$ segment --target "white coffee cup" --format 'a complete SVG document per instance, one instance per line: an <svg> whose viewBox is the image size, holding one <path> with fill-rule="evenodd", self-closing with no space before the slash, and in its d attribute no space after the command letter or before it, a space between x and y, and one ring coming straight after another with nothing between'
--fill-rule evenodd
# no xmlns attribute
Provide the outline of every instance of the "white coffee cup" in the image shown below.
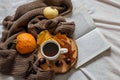
<svg viewBox="0 0 120 80"><path fill-rule="evenodd" d="M55 40L54 39L50 39L45 41L41 44L41 53L46 59L50 60L54 60L58 58L60 54L63 54L68 52L68 49L66 48L61 48L59 43Z"/></svg>

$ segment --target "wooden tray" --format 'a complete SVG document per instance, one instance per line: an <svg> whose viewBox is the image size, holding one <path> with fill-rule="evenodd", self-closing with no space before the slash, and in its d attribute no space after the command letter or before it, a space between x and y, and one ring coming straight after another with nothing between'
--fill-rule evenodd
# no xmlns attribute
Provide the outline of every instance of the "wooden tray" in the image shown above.
<svg viewBox="0 0 120 80"><path fill-rule="evenodd" d="M54 70L56 74L57 73L64 73L71 69L75 64L77 60L78 52L78 51L75 41L73 39L69 39L68 37L67 42L71 45L71 49L73 52L72 51L72 56L70 56L74 58L72 62L70 63L72 64L67 64L65 61L65 55L63 54L60 55L59 58L53 61L46 60L46 63L45 64L41 64L40 67L41 69L46 70ZM59 67L55 65L55 62L59 60L62 61L63 64L61 65L63 66L59 66ZM40 52L39 50L38 52L38 59L43 58L43 57ZM68 53L67 52L67 54L68 54Z"/></svg>

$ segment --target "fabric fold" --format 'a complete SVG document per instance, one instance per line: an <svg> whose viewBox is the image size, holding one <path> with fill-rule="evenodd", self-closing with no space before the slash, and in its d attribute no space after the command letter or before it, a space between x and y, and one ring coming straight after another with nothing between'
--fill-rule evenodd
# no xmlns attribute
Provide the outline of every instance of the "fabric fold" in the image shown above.
<svg viewBox="0 0 120 80"><path fill-rule="evenodd" d="M0 50L0 72L3 74L9 75L12 71L13 66L14 64L13 65L17 51L16 53L16 50Z"/></svg>

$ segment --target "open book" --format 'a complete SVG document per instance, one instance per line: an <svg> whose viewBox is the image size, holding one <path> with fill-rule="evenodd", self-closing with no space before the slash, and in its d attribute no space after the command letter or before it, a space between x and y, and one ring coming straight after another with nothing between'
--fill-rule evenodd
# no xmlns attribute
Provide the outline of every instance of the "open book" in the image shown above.
<svg viewBox="0 0 120 80"><path fill-rule="evenodd" d="M81 66L90 60L94 58L101 53L109 48L110 46L104 37L95 26L95 25L92 19L89 15L86 10L82 5L82 8L79 4L78 6L79 2L77 3L73 0L73 10L72 14L68 15L66 19L68 21L74 21L76 26L74 35L73 36L73 37L76 41L76 43L78 47L78 60L76 64L75 68L77 68Z"/></svg>

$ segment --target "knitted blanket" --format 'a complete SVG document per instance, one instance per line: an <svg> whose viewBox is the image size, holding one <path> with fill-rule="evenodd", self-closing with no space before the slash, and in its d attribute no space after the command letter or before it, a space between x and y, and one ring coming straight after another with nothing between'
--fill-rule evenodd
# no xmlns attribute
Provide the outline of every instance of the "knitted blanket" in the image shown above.
<svg viewBox="0 0 120 80"><path fill-rule="evenodd" d="M23 55L19 54L16 50L15 45L17 44L13 43L16 38L17 35L22 32L26 32L30 33L36 38L39 33L44 30L48 30L51 34L56 34L60 32L60 33L65 34L69 37L72 37L72 35L75 29L75 25L74 22L66 22L65 18L62 16L71 12L72 10L72 5L71 0L36 0L36 1L26 4L19 6L16 11L14 16L7 16L3 21L4 31L2 32L2 36L0 40L0 73L7 75L20 76L26 79L27 80L50 80L54 79L54 71L50 70L49 71L45 71L41 69L37 66L37 53L39 48L39 44L36 48L31 54ZM43 12L44 8L48 6L51 6L55 8L59 11L59 16L53 19L48 19L44 17Z"/></svg>

